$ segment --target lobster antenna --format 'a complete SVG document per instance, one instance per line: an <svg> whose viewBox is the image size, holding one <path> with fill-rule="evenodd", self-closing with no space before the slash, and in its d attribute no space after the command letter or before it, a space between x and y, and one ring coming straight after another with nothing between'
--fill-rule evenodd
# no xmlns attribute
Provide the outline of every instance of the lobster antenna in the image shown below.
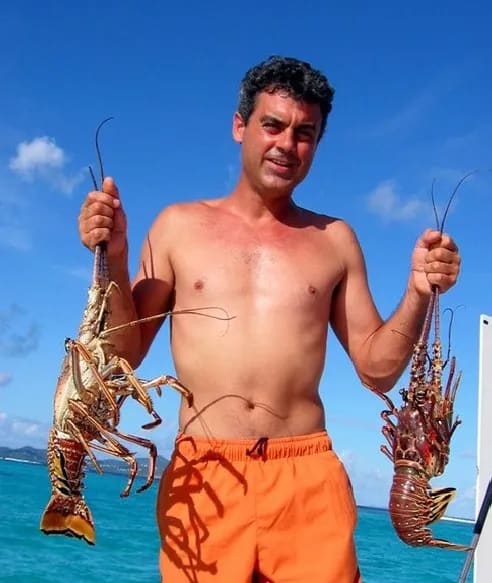
<svg viewBox="0 0 492 583"><path fill-rule="evenodd" d="M93 171L91 166L88 167L89 171L93 184L95 190L98 190L98 187L96 179Z"/></svg>
<svg viewBox="0 0 492 583"><path fill-rule="evenodd" d="M108 271L105 257L103 253L106 247L106 242L102 242L98 244L97 243L94 254L94 259L93 282L104 280L107 280L108 275ZM104 171L101 152L99 144L99 133L103 125L114 118L110 117L103 120L97 127L95 137L95 145L101 180L101 189L104 178ZM91 179L95 190L99 189L94 172L91 166L88 167Z"/></svg>
<svg viewBox="0 0 492 583"><path fill-rule="evenodd" d="M433 211L436 222L436 227L438 231L439 229L439 220L434 194L434 188L436 180L435 177L432 181L431 190L431 198Z"/></svg>
<svg viewBox="0 0 492 583"><path fill-rule="evenodd" d="M156 320L163 319L168 316L171 317L185 314L196 315L227 322L235 318L235 316L229 316L229 313L224 308L216 306L204 306L206 307L193 308L189 308L161 313L124 323L110 328L103 331L100 336L105 337L115 332L128 327L132 327ZM218 310L225 315L220 316L204 313L205 310Z"/></svg>
<svg viewBox="0 0 492 583"><path fill-rule="evenodd" d="M445 361L443 364L443 368L447 365L448 361L449 361L451 348L451 334L454 316L454 312L455 311L450 308L446 308L443 313L449 311L450 313L450 320L448 330L448 347Z"/></svg>
<svg viewBox="0 0 492 583"><path fill-rule="evenodd" d="M439 222L438 224L438 228L442 236L444 227L448 212L451 204L457 192L465 180L478 171L473 170L462 177L457 184L454 189L449 199L446 207L443 216L441 224L439 229Z"/></svg>
<svg viewBox="0 0 492 583"><path fill-rule="evenodd" d="M102 156L99 144L99 134L101 129L104 124L113 119L113 117L108 117L101 122L96 129L95 142L96 151L99 169L101 187L104 180L104 170L103 165ZM89 166L89 170L94 187L97 191L98 187L97 182L95 175L91 166Z"/></svg>
<svg viewBox="0 0 492 583"><path fill-rule="evenodd" d="M394 333L399 334L408 339L413 340L413 339L410 335L406 334L403 332L395 328L393 328L392 330L391 328L391 333Z"/></svg>
<svg viewBox="0 0 492 583"><path fill-rule="evenodd" d="M449 326L448 331L448 348L446 358L446 360L443 365L443 369L446 366L450 358L451 344L452 327L453 325L454 317L456 310L463 306L464 305L460 304L454 310L448 307L443 312L449 311L451 315L450 318Z"/></svg>

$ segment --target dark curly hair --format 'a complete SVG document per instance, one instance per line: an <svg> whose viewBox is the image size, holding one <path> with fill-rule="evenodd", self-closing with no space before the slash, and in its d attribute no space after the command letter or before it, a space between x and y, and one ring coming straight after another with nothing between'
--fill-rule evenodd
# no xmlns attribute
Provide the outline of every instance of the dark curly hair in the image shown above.
<svg viewBox="0 0 492 583"><path fill-rule="evenodd" d="M238 110L244 122L247 123L254 110L257 95L265 91L271 93L280 91L297 100L319 105L322 119L318 142L325 132L327 117L332 108L332 103L334 92L327 79L321 72L312 68L310 64L294 58L275 56L271 56L266 60L248 70L241 83Z"/></svg>

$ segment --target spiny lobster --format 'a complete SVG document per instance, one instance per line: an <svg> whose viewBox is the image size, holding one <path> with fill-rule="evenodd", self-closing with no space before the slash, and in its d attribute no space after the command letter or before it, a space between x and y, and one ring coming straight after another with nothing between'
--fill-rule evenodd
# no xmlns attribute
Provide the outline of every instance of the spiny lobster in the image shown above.
<svg viewBox="0 0 492 583"><path fill-rule="evenodd" d="M385 423L381 431L390 445L381 445L381 451L394 463L394 474L390 495L389 509L392 523L399 538L410 546L428 546L467 551L469 547L433 537L433 533L427 526L442 518L450 501L454 498L456 489L448 487L431 489L429 482L431 478L442 475L449 460L450 441L457 427L462 422L457 418L453 419L453 407L461 376L461 372L455 376L456 358L443 360L440 330L439 287L433 285L421 335L413 350L408 388L400 391L404 401L399 410L387 395L375 391L385 402L388 408L380 414ZM460 185L471 174L467 174L457 185L449 201L440 226L432 192L432 198L438 229L442 235L445 219L451 202ZM432 322L434 326L434 337L431 356L427 355ZM443 392L443 370L449 362L449 373Z"/></svg>
<svg viewBox="0 0 492 583"><path fill-rule="evenodd" d="M149 381L138 379L129 363L118 355L110 339L111 334L125 326L137 325L140 320L110 329L109 322L113 294L118 292L118 286L109 279L105 243L98 245L95 250L93 280L88 292L88 300L81 322L77 339L65 339L66 352L55 392L53 426L50 432L47 453L48 470L52 488L51 497L42 515L40 529L47 534L61 534L82 539L91 544L95 543L94 521L83 495L84 461L89 457L97 471L103 472L93 452L97 451L121 458L129 464L129 479L120 496L128 497L137 473L137 463L134 455L119 440L123 440L146 448L150 454L147 479L137 492L148 489L153 482L157 452L156 446L147 439L121 432L118 428L122 404L129 396L141 404L154 419L142 427L149 430L161 422L148 393L154 387L160 396L162 386L168 385L179 391L191 407L192 393L172 376L164 375ZM102 184L104 176L98 142L99 129L110 117L99 125L96 134L96 148L99 160ZM175 313L198 313L193 310L183 310ZM98 185L90 168L95 190ZM165 313L154 317L165 317Z"/></svg>

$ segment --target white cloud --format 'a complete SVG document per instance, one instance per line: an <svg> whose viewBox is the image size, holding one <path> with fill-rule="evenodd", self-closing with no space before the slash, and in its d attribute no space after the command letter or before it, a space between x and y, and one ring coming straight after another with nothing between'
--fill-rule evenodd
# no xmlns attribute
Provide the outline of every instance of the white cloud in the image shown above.
<svg viewBox="0 0 492 583"><path fill-rule="evenodd" d="M388 504L392 478L391 469L391 464L387 464L382 459L382 465L368 467L356 452L346 450L338 453L346 469L353 486L355 498L358 505L386 508Z"/></svg>
<svg viewBox="0 0 492 583"><path fill-rule="evenodd" d="M446 209L451 200L451 196L454 191L457 196L453 199L448 212L453 212L459 201L459 197L466 184L475 178L475 171L466 172L461 170L435 167L429 174L429 186L424 195L424 200L414 195L401 195L396 181L391 179L380 182L366 197L366 205L369 211L388 222L399 222L412 220L421 217L429 218L434 216L432 201L432 192L434 192L435 205L439 224L442 220Z"/></svg>
<svg viewBox="0 0 492 583"><path fill-rule="evenodd" d="M49 429L49 425L34 420L18 417L11 417L5 413L0 411L0 444L7 447L18 447L29 446L42 448L46 446Z"/></svg>
<svg viewBox="0 0 492 583"><path fill-rule="evenodd" d="M367 195L367 206L370 211L388 221L404 221L413 219L428 212L429 205L415 197L409 197L405 200L401 197L397 191L397 186L395 180L387 180L382 182L373 190Z"/></svg>
<svg viewBox="0 0 492 583"><path fill-rule="evenodd" d="M34 172L48 168L61 168L66 163L65 155L62 149L58 147L53 139L45 136L36 138L29 142L21 142L17 147L17 153L16 157L11 159L9 165L10 169L20 174L31 176Z"/></svg>
<svg viewBox="0 0 492 583"><path fill-rule="evenodd" d="M31 142L22 142L18 144L16 156L12 158L9 163L9 168L24 180L30 182L39 179L51 185L54 189L66 194L70 194L74 189L84 178L85 174L81 171L75 174L69 174L65 171L65 167L68 161L65 151L56 144L54 139L46 136L34 138Z"/></svg>

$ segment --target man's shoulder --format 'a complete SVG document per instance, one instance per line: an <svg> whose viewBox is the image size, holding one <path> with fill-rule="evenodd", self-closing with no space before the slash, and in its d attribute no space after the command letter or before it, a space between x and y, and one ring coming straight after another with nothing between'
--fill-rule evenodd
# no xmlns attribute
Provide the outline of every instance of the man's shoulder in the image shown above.
<svg viewBox="0 0 492 583"><path fill-rule="evenodd" d="M354 237L355 235L353 228L342 218L321 213L308 209L300 208L307 223L312 225L326 232L328 236L347 237Z"/></svg>
<svg viewBox="0 0 492 583"><path fill-rule="evenodd" d="M172 203L161 210L157 218L160 223L164 223L180 221L191 221L204 215L209 213L218 203L222 199L209 199L207 200L198 200Z"/></svg>
<svg viewBox="0 0 492 583"><path fill-rule="evenodd" d="M346 261L361 254L361 250L357 235L353 227L346 221L339 217L316 213L312 213L310 224L315 226L317 231L331 250Z"/></svg>
<svg viewBox="0 0 492 583"><path fill-rule="evenodd" d="M329 231L329 235L338 246L347 250L359 245L357 236L355 230L348 222L340 218L334 218L331 224L331 227Z"/></svg>

